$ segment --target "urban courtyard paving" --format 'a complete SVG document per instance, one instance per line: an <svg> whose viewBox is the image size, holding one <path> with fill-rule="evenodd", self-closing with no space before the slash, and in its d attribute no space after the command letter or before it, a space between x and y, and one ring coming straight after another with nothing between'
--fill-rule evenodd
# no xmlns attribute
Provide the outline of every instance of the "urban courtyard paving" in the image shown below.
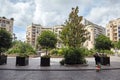
<svg viewBox="0 0 120 80"><path fill-rule="evenodd" d="M120 80L120 57L113 56L109 57L111 58L111 65L109 66L102 66L102 70L100 72L96 72L96 70L94 69L96 69L95 65L94 58L86 58L88 62L88 66L62 66L59 64L59 60L60 62L61 58L52 58L51 61L51 66L49 67L40 67L40 60L39 56L38 58L31 58L28 66L15 66L15 59L14 57L10 57L9 56L7 65L0 65L0 80Z"/></svg>
<svg viewBox="0 0 120 80"><path fill-rule="evenodd" d="M90 70L86 71L21 71L7 70L3 70L1 71L0 69L0 80L120 80L120 70L104 70L100 72L92 71L88 71Z"/></svg>

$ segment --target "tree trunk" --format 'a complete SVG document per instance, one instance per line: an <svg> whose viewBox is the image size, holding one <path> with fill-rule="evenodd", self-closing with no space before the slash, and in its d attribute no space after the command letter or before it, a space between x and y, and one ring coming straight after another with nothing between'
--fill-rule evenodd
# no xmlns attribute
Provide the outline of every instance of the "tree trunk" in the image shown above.
<svg viewBox="0 0 120 80"><path fill-rule="evenodd" d="M0 50L0 57L2 53Z"/></svg>
<svg viewBox="0 0 120 80"><path fill-rule="evenodd" d="M46 56L47 54L47 47L46 49Z"/></svg>

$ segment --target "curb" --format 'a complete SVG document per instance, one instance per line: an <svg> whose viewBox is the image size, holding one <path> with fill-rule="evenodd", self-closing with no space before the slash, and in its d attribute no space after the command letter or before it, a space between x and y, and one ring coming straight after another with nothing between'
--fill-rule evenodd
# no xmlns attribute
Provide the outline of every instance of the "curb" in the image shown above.
<svg viewBox="0 0 120 80"><path fill-rule="evenodd" d="M0 68L0 70L7 70L20 71L93 71L97 69L12 69L4 68ZM116 70L120 69L120 68L104 68L102 69L100 70Z"/></svg>

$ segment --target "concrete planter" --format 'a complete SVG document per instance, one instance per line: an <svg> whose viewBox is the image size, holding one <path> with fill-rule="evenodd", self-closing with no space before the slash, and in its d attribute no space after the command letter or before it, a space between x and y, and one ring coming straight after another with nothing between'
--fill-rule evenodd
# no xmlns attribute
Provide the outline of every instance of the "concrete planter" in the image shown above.
<svg viewBox="0 0 120 80"><path fill-rule="evenodd" d="M16 56L16 66L25 66L29 64L29 57L24 57Z"/></svg>
<svg viewBox="0 0 120 80"><path fill-rule="evenodd" d="M104 65L110 65L110 57L101 57L101 64Z"/></svg>
<svg viewBox="0 0 120 80"><path fill-rule="evenodd" d="M50 57L41 57L40 65L43 66L50 66Z"/></svg>
<svg viewBox="0 0 120 80"><path fill-rule="evenodd" d="M7 64L7 55L1 55L0 58L0 65Z"/></svg>

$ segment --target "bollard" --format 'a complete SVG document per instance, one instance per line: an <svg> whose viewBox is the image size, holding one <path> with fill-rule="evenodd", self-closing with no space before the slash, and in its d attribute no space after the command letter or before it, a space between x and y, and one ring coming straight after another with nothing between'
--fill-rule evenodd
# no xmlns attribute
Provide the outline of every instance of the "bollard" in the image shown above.
<svg viewBox="0 0 120 80"><path fill-rule="evenodd" d="M101 69L101 65L99 64L97 65L96 66L96 72L99 72Z"/></svg>

